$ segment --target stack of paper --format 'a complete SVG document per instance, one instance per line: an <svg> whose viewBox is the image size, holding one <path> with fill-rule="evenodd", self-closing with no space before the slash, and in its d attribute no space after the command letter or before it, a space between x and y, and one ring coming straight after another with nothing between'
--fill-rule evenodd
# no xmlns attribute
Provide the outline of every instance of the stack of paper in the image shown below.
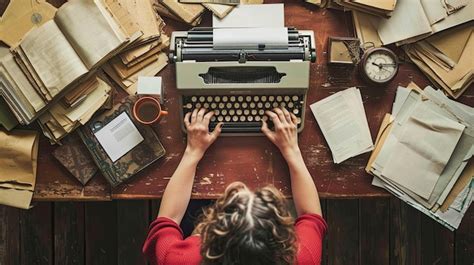
<svg viewBox="0 0 474 265"><path fill-rule="evenodd" d="M474 151L474 131L472 127L474 123L474 113L472 108L448 99L442 92L427 86L423 92L412 83L408 88L399 88L393 108L393 115L387 114L379 131L376 142L376 146L369 160L366 170L375 176L373 184L384 188L393 194L452 230L456 229L473 199L473 164L469 162Z"/></svg>
<svg viewBox="0 0 474 265"><path fill-rule="evenodd" d="M243 4L262 4L264 0L178 0L180 1L172 0L152 0L155 11L162 16L170 18L174 20L186 23L192 26L196 26L201 22L203 13L207 9L211 11L215 16L222 19L228 15L233 10L236 5Z"/></svg>
<svg viewBox="0 0 474 265"><path fill-rule="evenodd" d="M373 144L364 109L361 96L359 89L353 87L337 93L311 105L310 107L331 150L334 162L338 164L347 159L369 151L373 150Z"/></svg>
<svg viewBox="0 0 474 265"><path fill-rule="evenodd" d="M474 62L472 59L474 56L474 37L473 30L474 28L472 24L467 24L437 34L418 42L404 46L404 50L410 58L433 82L438 88L442 88L445 91L452 97L457 98L472 84L474 75Z"/></svg>
<svg viewBox="0 0 474 265"><path fill-rule="evenodd" d="M59 8L52 19L33 29L23 36L18 46L12 49L13 55L4 48L0 48L0 92L17 119L23 124L29 124L42 114L52 105L59 100L74 87L108 60L142 35L141 31L126 30L126 26L130 16L127 10L120 6L108 5L101 1L89 1L71 0ZM70 94L66 101L71 106L78 103L90 90L86 90L74 95Z"/></svg>
<svg viewBox="0 0 474 265"><path fill-rule="evenodd" d="M103 67L104 71L122 88L130 94L135 94L138 76L154 76L167 65L168 59L164 51L169 46L170 38L165 34L163 29L165 24L159 15L155 13L152 4L149 0L136 1L120 0L105 0L111 6L115 4L126 8L131 15L128 24L128 31L140 30L143 34L140 38L128 46L119 54L110 60L108 64Z"/></svg>
<svg viewBox="0 0 474 265"><path fill-rule="evenodd" d="M395 8L396 4L397 4L397 0L334 0L335 3L341 6L346 10L354 10L363 12L382 17L390 17Z"/></svg>
<svg viewBox="0 0 474 265"><path fill-rule="evenodd" d="M96 76L91 77L92 82L88 82L78 85L77 90L84 90L80 87L88 86L92 86L92 92L86 95L84 99L79 103L72 107L66 106L63 102L59 102L53 105L43 114L39 118L39 123L45 136L53 143L59 143L60 140L81 125L83 125L90 120L94 113L106 103L110 95L112 88L104 81Z"/></svg>
<svg viewBox="0 0 474 265"><path fill-rule="evenodd" d="M473 20L474 6L474 1L442 1L420 0L413 1L411 0L398 0L397 4L392 16L387 19L378 19L377 17L373 23L377 25L377 31L381 40L384 45L394 43L401 45L414 42L436 33ZM443 2L449 2L447 5Z"/></svg>

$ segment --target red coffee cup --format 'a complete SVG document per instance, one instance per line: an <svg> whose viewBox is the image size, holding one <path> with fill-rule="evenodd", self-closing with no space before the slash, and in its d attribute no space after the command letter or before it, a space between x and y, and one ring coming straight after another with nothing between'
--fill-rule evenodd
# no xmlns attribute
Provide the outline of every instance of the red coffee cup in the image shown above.
<svg viewBox="0 0 474 265"><path fill-rule="evenodd" d="M138 99L134 104L133 109L133 115L136 120L141 123L147 125L153 124L159 120L161 116L167 115L169 112L162 110L161 106L159 102L156 98L149 96L143 96Z"/></svg>

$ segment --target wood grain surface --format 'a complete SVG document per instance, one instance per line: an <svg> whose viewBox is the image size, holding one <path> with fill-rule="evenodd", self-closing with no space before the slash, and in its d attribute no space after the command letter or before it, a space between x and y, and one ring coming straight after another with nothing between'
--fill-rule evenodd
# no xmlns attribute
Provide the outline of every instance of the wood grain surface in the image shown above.
<svg viewBox="0 0 474 265"><path fill-rule="evenodd" d="M360 89L373 140L384 115L391 110L397 86L406 85L412 81L423 87L430 83L415 65L402 61L398 75L388 86L381 88L367 86L360 79L353 68L328 67L327 63L327 40L329 36L349 37L354 35L351 14L340 11L321 9L301 1L285 1L285 24L301 29L314 31L317 44L317 62L311 65L311 79L306 109L305 128L299 136L299 142L304 158L322 198L387 197L388 193L370 184L372 177L364 172L369 154L364 154L348 160L338 165L334 164L326 142L309 108L310 104L351 86L356 86ZM41 139L35 200L99 200L122 199L153 199L160 198L170 177L178 164L185 147L186 139L180 127L178 96L175 84L175 66L171 64L158 74L164 79L165 101L164 107L170 114L154 127L167 151L166 156L135 176L128 182L112 190L99 173L84 187L67 172L51 155L55 147L49 145L45 138ZM286 195L290 197L289 174L286 164L277 149L265 137L221 137L206 153L197 170L193 192L193 199L215 198L221 195L228 184L237 180L243 181L253 189L272 183ZM169 33L175 30L188 30L189 26L165 18L166 25L165 30ZM474 106L474 92L471 86L459 101ZM203 19L203 26L211 26L211 16L208 12ZM403 53L397 47L391 47L402 57ZM61 1L53 1L54 6L60 6ZM116 100L124 96L121 90Z"/></svg>

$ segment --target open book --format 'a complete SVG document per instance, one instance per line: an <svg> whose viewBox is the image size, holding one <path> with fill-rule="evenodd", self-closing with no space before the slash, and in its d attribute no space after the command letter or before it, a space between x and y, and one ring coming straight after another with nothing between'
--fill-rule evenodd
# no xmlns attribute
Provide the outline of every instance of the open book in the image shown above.
<svg viewBox="0 0 474 265"><path fill-rule="evenodd" d="M34 112L30 113L27 118L19 121L26 124L30 123L44 106L64 93L65 88L74 86L80 78L99 67L104 62L116 54L129 43L141 35L140 31L134 34L127 33L120 23L126 14L116 9L114 10L100 0L73 0L66 3L56 12L54 19L31 31L26 35L21 43L13 50L15 61L33 88L33 90L41 100L43 104L36 104L39 108L34 108ZM32 91L21 91L28 99ZM8 71L2 75L11 76ZM18 83L13 78L11 84ZM14 105L19 102L13 102L8 105ZM22 86L16 86L21 90Z"/></svg>

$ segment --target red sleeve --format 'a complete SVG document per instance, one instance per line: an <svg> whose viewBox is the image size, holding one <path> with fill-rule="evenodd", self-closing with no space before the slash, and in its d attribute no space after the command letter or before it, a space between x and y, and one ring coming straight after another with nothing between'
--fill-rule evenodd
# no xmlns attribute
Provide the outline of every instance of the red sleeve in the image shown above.
<svg viewBox="0 0 474 265"><path fill-rule="evenodd" d="M153 264L165 264L166 256L173 244L183 241L183 233L181 229L177 223L170 219L165 217L159 217L151 223L149 232L144 244L143 248L143 252L147 257L149 261Z"/></svg>
<svg viewBox="0 0 474 265"><path fill-rule="evenodd" d="M327 224L323 218L319 215L315 214L305 214L296 219L295 226L296 235L298 243L297 264L321 264L322 246L322 242L326 232L327 228Z"/></svg>

